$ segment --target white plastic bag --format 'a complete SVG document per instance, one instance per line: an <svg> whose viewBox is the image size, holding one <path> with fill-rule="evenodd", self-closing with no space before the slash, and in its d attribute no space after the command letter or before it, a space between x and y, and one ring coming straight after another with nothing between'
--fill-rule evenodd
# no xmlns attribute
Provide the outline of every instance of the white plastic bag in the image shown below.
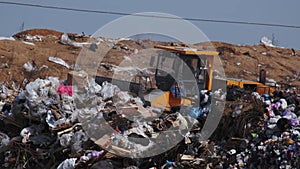
<svg viewBox="0 0 300 169"><path fill-rule="evenodd" d="M111 98L119 92L120 92L120 90L117 86L107 82L103 82L101 93L101 97L102 96L104 100L110 99Z"/></svg>

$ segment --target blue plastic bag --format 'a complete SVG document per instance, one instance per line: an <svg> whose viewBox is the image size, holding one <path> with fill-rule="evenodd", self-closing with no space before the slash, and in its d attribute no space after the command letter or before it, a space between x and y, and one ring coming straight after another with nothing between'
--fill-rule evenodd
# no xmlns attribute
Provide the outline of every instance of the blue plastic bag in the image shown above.
<svg viewBox="0 0 300 169"><path fill-rule="evenodd" d="M203 112L201 107L193 107L190 109L189 116L191 117L195 119L196 119L204 114L203 113Z"/></svg>

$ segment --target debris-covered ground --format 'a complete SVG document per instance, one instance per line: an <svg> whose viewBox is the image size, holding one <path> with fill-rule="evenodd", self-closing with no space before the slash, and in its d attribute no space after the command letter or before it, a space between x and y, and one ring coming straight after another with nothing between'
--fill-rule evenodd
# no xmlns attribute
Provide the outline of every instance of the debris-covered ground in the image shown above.
<svg viewBox="0 0 300 169"><path fill-rule="evenodd" d="M300 168L299 143L300 139L299 126L300 115L299 106L300 96L290 91L280 91L271 97L267 95L260 96L256 93L243 92L239 94L239 100L227 102L224 114L217 129L209 140L200 140L199 134L209 110L204 108L210 103L204 104L200 112L187 114L190 118L185 118L177 112L159 112L164 110L143 106L143 102L139 97L134 97L127 92L122 91L116 86L106 82L100 85L92 81L87 87L85 93L75 92L75 86L66 86L58 78L50 77L46 79L38 79L27 84L24 89L18 89L12 85L1 84L1 158L1 168L56 168L60 169L83 168L201 168L209 167L214 168L296 168ZM189 132L173 132L163 139L165 143L170 142L182 133L182 140L170 150L149 158L142 158L122 157L109 152L131 153L138 157L151 149L158 148L153 145L152 139L157 139L157 133L166 130L171 126L176 126L182 131L187 128L187 119L197 119ZM97 136L105 136L105 130L110 138L106 140ZM138 121L142 119L152 118L152 121ZM109 126L105 126L100 120L108 122ZM109 130L114 131L114 134L110 135ZM135 119L129 119L134 115Z"/></svg>
<svg viewBox="0 0 300 169"><path fill-rule="evenodd" d="M220 100L225 100L225 94L220 91L213 92L201 91L201 105L199 109L180 114L175 110L166 110L162 108L150 107L144 99L133 93L122 90L118 87L108 82L97 84L93 78L84 77L85 85L72 85L67 78L69 71L74 69L75 56L79 54L80 46L86 43L85 36L69 35L47 30L35 30L15 35L18 40L0 40L1 69L3 73L0 85L0 162L1 168L55 168L59 169L90 168L238 168L300 168L300 135L299 131L300 123L300 111L299 106L300 96L294 88L287 88L278 90L270 95L262 95L237 88L228 88L226 105L219 125L209 139L202 141L200 132L211 110L210 98L216 97ZM247 79L256 80L258 63L267 69L271 78L288 83L298 83L297 65L292 59L287 61L287 57L298 57L296 53L292 54L290 49L275 48L267 45L247 46L235 46L228 44L215 42L216 49L221 52L221 57L226 73L233 77L237 75ZM114 48L107 57L100 73L105 75L124 58L130 60L130 54L162 42L143 41L137 42L129 40L116 44L111 40L101 39ZM164 146L156 144L157 140L168 145L179 139L180 141L170 148L164 151ZM251 63L249 69L243 64L245 59ZM174 127L173 131L163 135L159 133L169 130ZM151 152L162 152L152 156ZM262 39L265 44L267 39Z"/></svg>

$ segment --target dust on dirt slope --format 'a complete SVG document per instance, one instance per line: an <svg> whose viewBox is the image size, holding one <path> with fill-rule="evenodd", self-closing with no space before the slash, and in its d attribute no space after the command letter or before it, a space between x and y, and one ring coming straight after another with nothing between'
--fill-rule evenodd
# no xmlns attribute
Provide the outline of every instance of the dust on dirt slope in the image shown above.
<svg viewBox="0 0 300 169"><path fill-rule="evenodd" d="M25 79L31 81L37 78L44 78L48 76L56 76L62 79L66 79L69 70L60 65L48 61L49 56L59 57L64 60L70 65L75 64L81 48L59 43L62 32L44 29L34 29L32 30L24 31L14 35L16 40L0 40L0 67L1 71L0 82L13 82L20 84ZM259 69L263 68L263 69L267 70L267 77L274 79L278 82L282 81L282 82L295 84L299 83L299 78L294 74L300 70L300 60L299 56L292 56L292 50L283 48L269 47L261 45L251 46L239 46L221 42L212 42L212 44L217 51L221 52L220 57L225 71L226 77L239 78L256 81L257 79ZM155 45L166 45L170 43L152 41L148 40L138 41L124 40L115 45L115 46L106 56L103 61L114 65L118 65L123 60L125 55L128 56L133 53L135 49L139 50L153 47ZM48 67L31 72L26 72L22 65L28 61L34 61L38 68L40 68L44 65ZM33 43L36 45L27 44L23 42L22 37L26 35L36 36L37 35L44 37L39 41L28 41ZM74 40L79 42L86 41L87 37L75 38ZM109 73L104 70L100 71L100 73L104 75L109 75ZM196 46L203 49L203 44L197 44ZM78 36L74 34L67 34L70 36ZM296 50L296 53L300 54L299 50ZM123 48L120 46L126 46L127 48Z"/></svg>

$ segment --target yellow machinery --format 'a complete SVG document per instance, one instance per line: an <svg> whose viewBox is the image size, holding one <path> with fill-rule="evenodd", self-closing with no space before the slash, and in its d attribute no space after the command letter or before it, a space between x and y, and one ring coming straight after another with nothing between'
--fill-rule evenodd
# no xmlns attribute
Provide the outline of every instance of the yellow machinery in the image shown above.
<svg viewBox="0 0 300 169"><path fill-rule="evenodd" d="M158 51L157 61L155 75L156 85L160 92L154 91L152 89L151 93L141 93L141 84L98 76L96 78L97 83L101 84L105 81L111 82L113 80L114 84L118 85L123 90L128 90L126 86L130 86L129 90L142 98L145 96L145 100L150 102L151 106L158 107L164 107L169 108L184 105L190 105L194 103L198 103L200 98L194 96L198 96L200 90L212 90L213 84L214 82L214 89L225 86L238 86L244 89L258 92L259 94L272 93L276 88L264 85L265 79L265 73L260 72L260 82L249 81L240 79L234 79L230 78L222 79L214 78L214 67L213 67L215 58L219 56L219 52L213 51L198 51L198 50L185 47L171 46L162 46L160 45L155 47ZM174 91L172 94L172 89L180 93L180 89L184 89L185 96L174 96ZM182 85L178 82L182 82Z"/></svg>
<svg viewBox="0 0 300 169"><path fill-rule="evenodd" d="M191 71L196 73L195 75L199 83L203 82L203 86L200 86L200 88L210 90L212 89L213 66L214 62L214 57L218 56L220 52L210 51L199 51L191 49L185 47L167 46L162 46L158 45L160 46L155 46L155 48L161 49L174 53L182 60L184 61L191 70ZM161 79L165 77L160 78L160 77L157 71L156 72L155 77L157 81L157 83L161 83L165 80ZM164 55L160 55L158 59L157 66L158 67L163 59ZM201 75L202 79L199 79L199 75ZM183 73L181 72L177 72L178 74ZM175 68L178 69L178 67ZM179 75L174 75L177 76Z"/></svg>
<svg viewBox="0 0 300 169"><path fill-rule="evenodd" d="M212 90L213 76L213 70L214 58L220 54L214 51L200 51L184 47L170 46L154 46L158 49L162 49L158 55L155 76L157 88L165 92L155 99L151 101L151 106L157 106L174 107L186 104L190 104L194 101L193 96L198 95L200 90L206 89L208 90ZM181 88L181 85L184 85L184 89L185 97L177 97L171 92L172 88ZM173 74L169 72L167 73L162 71L163 68L168 67L168 63L172 70L173 70ZM181 84L177 83L177 79L180 79Z"/></svg>
<svg viewBox="0 0 300 169"><path fill-rule="evenodd" d="M168 52L163 52L158 56L157 63L157 68L155 73L156 85L161 90L165 92L150 103L153 106L163 106L170 107L179 106L185 104L190 104L192 99L188 98L181 98L173 97L170 90L174 85L175 79L173 78L178 78L182 80L184 84L184 89L191 89L189 92L185 91L190 96L204 89L208 90L212 90L212 85L213 81L217 83L221 82L226 83L227 86L238 86L241 88L252 91L256 91L260 94L268 94L272 93L276 88L264 85L265 81L265 72L263 71L260 72L260 82L248 81L246 80L229 78L216 80L213 78L214 66L214 58L218 56L220 52L210 51L200 51L184 47L170 46L155 46L156 49L161 49ZM191 72L194 73L194 78L196 79L198 88L197 89L190 87L194 84L189 85L188 80L190 79L185 79L184 70L180 70L180 65L175 62L177 61L171 62L172 59L168 60L166 58L173 58L173 61L175 56L170 57L170 53L175 55L184 63L189 67ZM173 68L178 71L172 76L166 72L165 74L160 72L160 68L165 67L164 63L171 63Z"/></svg>
<svg viewBox="0 0 300 169"><path fill-rule="evenodd" d="M259 82L249 81L240 79L236 79L228 78L226 80L226 85L229 86L237 86L244 89L251 91L255 91L260 94L270 94L274 92L275 90L275 86L270 86L262 84L264 83Z"/></svg>

